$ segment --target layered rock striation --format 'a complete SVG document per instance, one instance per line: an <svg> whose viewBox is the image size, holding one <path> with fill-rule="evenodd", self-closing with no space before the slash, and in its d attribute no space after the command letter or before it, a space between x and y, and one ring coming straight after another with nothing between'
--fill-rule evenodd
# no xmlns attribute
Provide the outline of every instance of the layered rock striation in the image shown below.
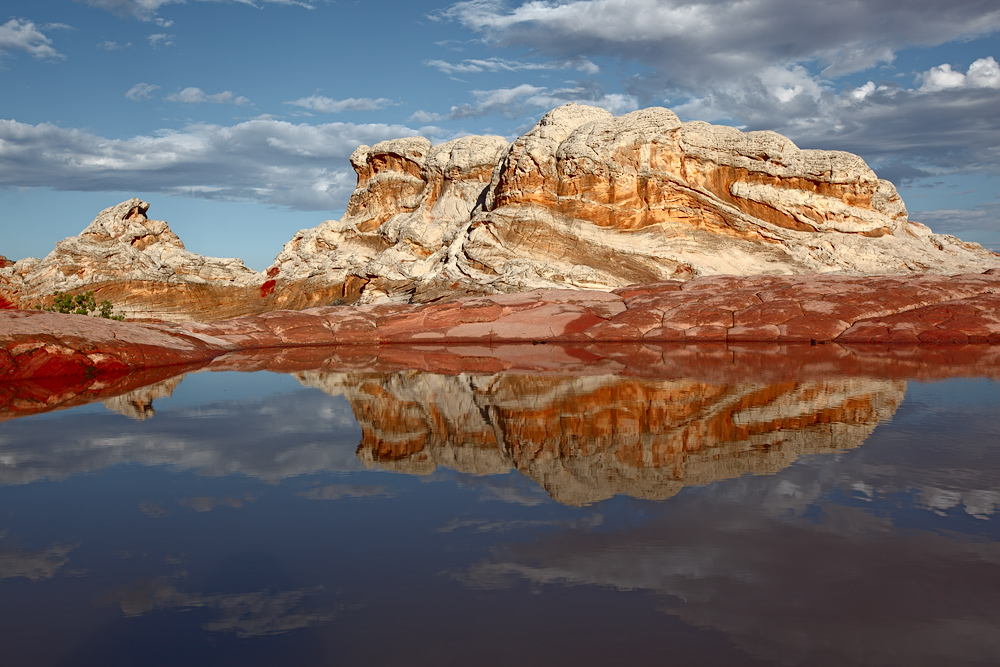
<svg viewBox="0 0 1000 667"><path fill-rule="evenodd" d="M146 218L147 203L134 199L102 212L80 235L60 242L50 256L0 265L0 307L33 307L55 292L93 290L129 316L207 320L277 310L339 304L438 301L464 295L486 295L559 288L611 290L633 284L719 275L777 275L798 274L893 275L978 273L1000 266L1000 257L978 245L935 233L911 220L893 184L879 178L858 156L843 152L799 149L791 140L772 132L746 132L702 122L682 122L669 109L649 108L617 117L602 109L572 104L549 111L532 130L510 143L498 136L464 137L436 146L420 136L359 147L350 158L359 180L343 217L295 234L265 273L255 273L238 260L206 258L189 252L164 223Z"/></svg>
<svg viewBox="0 0 1000 667"><path fill-rule="evenodd" d="M751 382L725 385L686 379L672 381L611 375L567 376L509 373L481 376L448 376L418 372L333 374L308 372L298 374L299 382L348 399L364 433L357 453L364 465L422 476L441 466L472 474L504 474L514 469L537 482L558 502L580 506L621 494L640 498L663 499L674 495L684 487L749 474L769 474L789 466L798 456L831 452L861 446L879 422L892 416L905 394L905 381L845 378L766 385Z"/></svg>
<svg viewBox="0 0 1000 667"><path fill-rule="evenodd" d="M15 380L59 376L94 376L160 366L209 362L224 355L280 348L285 350L313 346L338 346L362 359L383 348L419 346L411 355L433 357L448 346L463 345L489 360L496 345L557 343L626 345L708 343L735 345L746 343L864 344L978 346L973 356L990 359L1000 340L1000 275L980 275L859 278L840 276L715 277L640 285L609 292L589 290L538 290L525 293L467 297L444 303L334 306L295 311L277 311L214 322L173 324L116 322L92 317L19 310L0 311L0 379Z"/></svg>

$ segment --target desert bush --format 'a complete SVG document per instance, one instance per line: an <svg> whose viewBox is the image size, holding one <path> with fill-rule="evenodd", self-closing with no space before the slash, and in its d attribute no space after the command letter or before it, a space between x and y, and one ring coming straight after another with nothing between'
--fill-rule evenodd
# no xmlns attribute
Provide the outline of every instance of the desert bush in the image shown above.
<svg viewBox="0 0 1000 667"><path fill-rule="evenodd" d="M108 300L103 300L98 304L95 299L93 290L74 295L62 292L57 292L53 295L51 304L47 306L37 305L36 309L65 314L90 315L96 317L121 321L125 319L123 315L112 315L114 305Z"/></svg>

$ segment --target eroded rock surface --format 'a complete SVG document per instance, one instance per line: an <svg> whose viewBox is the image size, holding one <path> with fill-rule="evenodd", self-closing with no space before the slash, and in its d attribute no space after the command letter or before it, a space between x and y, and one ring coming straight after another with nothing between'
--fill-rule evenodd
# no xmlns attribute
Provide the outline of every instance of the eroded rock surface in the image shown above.
<svg viewBox="0 0 1000 667"><path fill-rule="evenodd" d="M909 277L783 276L710 277L632 286L611 292L584 290L539 290L523 293L468 297L445 303L332 306L296 311L277 311L207 323L132 323L34 311L0 311L0 378L17 379L51 376L125 372L137 368L205 362L225 354L256 349L335 345L357 350L401 344L426 346L429 355L439 346L458 343L486 349L504 343L768 343L937 344L1000 343L1000 275L977 274L948 277L927 274Z"/></svg>
<svg viewBox="0 0 1000 667"><path fill-rule="evenodd" d="M257 297L263 276L245 266L241 260L212 258L189 252L165 222L146 218L149 203L134 198L103 211L78 235L58 242L54 250L43 259L28 258L0 267L0 298L22 308L48 304L55 292L77 293L93 289L97 302L106 299L116 305L116 312L131 318L149 316L165 319L217 319L257 310L247 306L248 297Z"/></svg>
<svg viewBox="0 0 1000 667"><path fill-rule="evenodd" d="M668 109L651 108L616 117L603 109L569 104L547 113L535 128L509 145L496 137L468 137L435 147L423 139L401 139L359 149L351 158L360 180L344 218L295 235L269 270L281 304L297 306L335 297L345 302L430 301L465 293L504 293L556 287L611 289L635 283L718 275L837 273L857 275L978 272L1000 265L1000 256L908 220L906 208L890 181L881 180L857 155L834 151L803 150L774 132L748 132L701 122L683 123Z"/></svg>

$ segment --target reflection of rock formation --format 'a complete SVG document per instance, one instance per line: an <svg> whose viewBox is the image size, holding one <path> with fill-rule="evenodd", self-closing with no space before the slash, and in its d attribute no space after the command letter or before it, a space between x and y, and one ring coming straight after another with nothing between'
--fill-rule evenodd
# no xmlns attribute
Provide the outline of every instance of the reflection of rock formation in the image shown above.
<svg viewBox="0 0 1000 667"><path fill-rule="evenodd" d="M184 376L179 375L158 383L150 385L104 400L103 404L110 410L139 421L145 420L155 415L155 410L152 404L154 399L170 397Z"/></svg>
<svg viewBox="0 0 1000 667"><path fill-rule="evenodd" d="M879 178L858 156L836 151L799 150L789 139L770 132L748 132L701 122L682 123L670 109L650 108L615 117L604 109L570 104L548 112L535 127L509 145L498 137L464 137L435 147L423 138L406 138L360 147L351 157L359 182L343 217L298 233L287 243L267 273L275 290L275 303L298 307L341 299L349 303L391 300L434 301L445 295L523 291L538 288L607 288L697 275L829 273L881 274L980 271L997 265L995 254L908 221L905 207L892 184Z"/></svg>
<svg viewBox="0 0 1000 667"><path fill-rule="evenodd" d="M601 531L568 530L496 546L494 553L458 577L473 589L507 587L514 581L528 581L534 586L595 586L626 591L648 591L662 596L661 610L697 627L721 630L738 647L773 664L826 666L857 665L996 665L1000 656L1000 619L995 591L1000 590L1000 554L995 521L985 508L996 500L999 458L994 417L986 411L958 426L953 418L942 438L922 418L923 407L909 401L894 414L892 428L878 434L868 446L842 457L815 457L771 476L743 477L686 494L657 507L648 521ZM927 510L946 513L948 518L934 517Z"/></svg>
<svg viewBox="0 0 1000 667"><path fill-rule="evenodd" d="M364 434L357 456L367 465L424 475L440 465L475 474L502 473L514 468L541 484L558 501L579 506L619 494L645 498L667 498L685 487L750 473L763 474L781 470L802 454L829 452L861 445L878 423L893 414L906 389L902 382L839 378L770 385L748 383L725 385L684 380L664 381L612 376L540 376L509 374L486 376L445 376L414 372L386 374L327 374L308 372L297 375L304 384L348 397Z"/></svg>

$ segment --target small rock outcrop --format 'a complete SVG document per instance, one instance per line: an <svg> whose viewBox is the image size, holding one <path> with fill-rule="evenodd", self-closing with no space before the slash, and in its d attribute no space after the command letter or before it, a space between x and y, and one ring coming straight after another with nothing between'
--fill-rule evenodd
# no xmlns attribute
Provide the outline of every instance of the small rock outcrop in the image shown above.
<svg viewBox="0 0 1000 667"><path fill-rule="evenodd" d="M106 299L116 305L116 311L131 318L145 316L166 319L216 319L251 312L243 304L258 293L262 275L246 267L241 260L212 258L189 252L165 222L146 218L149 203L134 198L103 211L77 236L64 239L43 259L27 258L0 268L0 297L22 308L47 304L53 293L93 290L98 301Z"/></svg>

